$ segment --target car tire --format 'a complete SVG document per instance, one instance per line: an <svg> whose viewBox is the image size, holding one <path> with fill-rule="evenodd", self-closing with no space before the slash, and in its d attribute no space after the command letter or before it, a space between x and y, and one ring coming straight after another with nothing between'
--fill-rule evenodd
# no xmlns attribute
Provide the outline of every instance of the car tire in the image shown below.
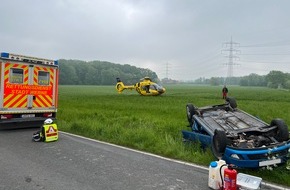
<svg viewBox="0 0 290 190"><path fill-rule="evenodd" d="M191 126L193 123L193 121L192 116L195 115L200 115L199 111L197 110L198 108L192 104L190 103L189 102L186 106L186 110L188 122L189 122Z"/></svg>
<svg viewBox="0 0 290 190"><path fill-rule="evenodd" d="M226 102L228 102L231 108L236 109L237 107L237 103L235 99L236 98L227 97L226 100Z"/></svg>
<svg viewBox="0 0 290 190"><path fill-rule="evenodd" d="M189 103L186 105L186 110L188 122L190 123L191 126L193 124L192 117L194 114L195 108L193 104Z"/></svg>
<svg viewBox="0 0 290 190"><path fill-rule="evenodd" d="M225 132L220 130L215 130L214 135L212 141L212 149L213 153L216 158L221 159L225 151L227 144L227 138Z"/></svg>
<svg viewBox="0 0 290 190"><path fill-rule="evenodd" d="M289 131L288 127L285 122L281 119L273 119L271 122L270 126L277 126L277 128L275 136L276 140L280 142L287 141L289 138Z"/></svg>

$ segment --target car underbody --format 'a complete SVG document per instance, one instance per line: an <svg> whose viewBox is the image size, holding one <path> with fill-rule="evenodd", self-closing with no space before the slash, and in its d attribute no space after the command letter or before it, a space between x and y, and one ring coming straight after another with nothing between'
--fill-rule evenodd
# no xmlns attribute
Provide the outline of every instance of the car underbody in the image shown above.
<svg viewBox="0 0 290 190"><path fill-rule="evenodd" d="M239 159L249 159L249 156L242 156L242 154L254 154L260 150L274 150L275 154L281 157L282 155L284 160L290 156L289 149L290 146L289 133L288 127L282 119L273 119L270 124L268 124L260 119L249 114L237 108L236 100L232 98L228 98L225 104L209 106L199 108L191 104L186 105L187 116L192 132L182 131L184 140L198 141L197 140L201 142L203 146L211 146L214 156L218 158L224 157L227 149L231 149L231 152L240 151L245 151L239 155L232 153L228 156ZM267 154L266 158L261 158L265 156L259 154L256 158L267 159L270 154ZM279 152L276 149L282 146L285 148ZM225 160L229 160L226 157Z"/></svg>

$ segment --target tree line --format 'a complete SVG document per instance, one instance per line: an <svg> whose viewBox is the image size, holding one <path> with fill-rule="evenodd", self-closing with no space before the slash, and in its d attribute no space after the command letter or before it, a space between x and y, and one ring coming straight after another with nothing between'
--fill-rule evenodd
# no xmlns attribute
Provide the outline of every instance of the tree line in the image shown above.
<svg viewBox="0 0 290 190"><path fill-rule="evenodd" d="M128 64L122 65L104 61L92 61L88 62L79 60L71 60L59 59L59 84L64 85L112 85L116 84L116 78L120 78L125 84L134 84L140 81L141 78L148 77L155 81L159 81L156 73L148 69L140 68L135 67Z"/></svg>
<svg viewBox="0 0 290 190"><path fill-rule="evenodd" d="M290 89L290 73L284 73L280 71L271 71L266 75L260 75L253 73L247 76L237 77L223 78L225 77L211 77L210 79L200 78L195 80L194 83L198 84L217 85L223 85L225 84L230 85L251 86L262 86L272 88L281 88Z"/></svg>
<svg viewBox="0 0 290 190"><path fill-rule="evenodd" d="M78 60L70 60L61 59L59 62L59 71L60 69L59 83L62 85L112 85L116 84L116 78L120 78L125 84L134 84L138 82L145 77L150 77L154 81L158 83L160 82L158 78L157 74L149 69L140 68L126 64L122 65L105 61L89 61L89 62ZM284 73L280 71L271 71L266 75L260 75L253 73L247 76L226 78L224 77L212 77L208 79L204 78L200 78L190 82L186 82L189 83L211 85L224 85L257 86L263 86L273 88L281 88L290 89L290 73ZM175 84L180 83L179 81L165 78L167 79L160 80L164 84L174 83Z"/></svg>

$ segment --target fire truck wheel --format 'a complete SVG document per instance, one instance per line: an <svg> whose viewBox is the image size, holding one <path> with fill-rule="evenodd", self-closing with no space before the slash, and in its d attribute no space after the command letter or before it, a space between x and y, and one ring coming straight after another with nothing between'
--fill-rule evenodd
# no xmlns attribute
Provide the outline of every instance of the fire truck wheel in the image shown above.
<svg viewBox="0 0 290 190"><path fill-rule="evenodd" d="M273 119L271 122L270 126L277 126L276 134L275 136L276 140L280 142L287 141L289 138L289 131L288 127L282 119Z"/></svg>
<svg viewBox="0 0 290 190"><path fill-rule="evenodd" d="M225 132L220 130L215 130L212 142L212 150L215 157L220 159L223 155L226 148L226 140L227 138Z"/></svg>

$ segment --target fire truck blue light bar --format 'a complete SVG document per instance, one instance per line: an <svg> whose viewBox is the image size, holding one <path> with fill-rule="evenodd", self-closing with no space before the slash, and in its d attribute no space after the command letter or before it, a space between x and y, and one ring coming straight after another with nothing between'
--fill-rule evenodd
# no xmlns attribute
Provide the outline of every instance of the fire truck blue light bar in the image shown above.
<svg viewBox="0 0 290 190"><path fill-rule="evenodd" d="M4 58L9 58L9 53L1 52L1 57Z"/></svg>

